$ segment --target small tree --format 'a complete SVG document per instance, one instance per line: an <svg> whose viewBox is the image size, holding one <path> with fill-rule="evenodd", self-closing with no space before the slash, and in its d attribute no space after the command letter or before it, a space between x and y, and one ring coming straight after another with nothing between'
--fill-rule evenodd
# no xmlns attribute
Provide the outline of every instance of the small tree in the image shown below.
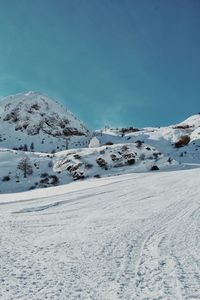
<svg viewBox="0 0 200 300"><path fill-rule="evenodd" d="M134 143L136 143L136 147L139 149L141 149L143 142L140 140L138 140Z"/></svg>
<svg viewBox="0 0 200 300"><path fill-rule="evenodd" d="M53 161L51 159L48 163L48 167L51 168L53 167Z"/></svg>
<svg viewBox="0 0 200 300"><path fill-rule="evenodd" d="M27 156L23 158L22 158L18 164L18 169L22 171L23 171L24 177L25 179L27 176L28 175L32 175L33 171L33 169L29 158Z"/></svg>
<svg viewBox="0 0 200 300"><path fill-rule="evenodd" d="M23 151L28 151L28 149L27 144L24 144Z"/></svg>
<svg viewBox="0 0 200 300"><path fill-rule="evenodd" d="M67 138L65 140L65 150L68 150L69 148L69 144L70 140L71 139Z"/></svg>
<svg viewBox="0 0 200 300"><path fill-rule="evenodd" d="M30 146L30 149L33 153L34 149L34 143L32 142Z"/></svg>

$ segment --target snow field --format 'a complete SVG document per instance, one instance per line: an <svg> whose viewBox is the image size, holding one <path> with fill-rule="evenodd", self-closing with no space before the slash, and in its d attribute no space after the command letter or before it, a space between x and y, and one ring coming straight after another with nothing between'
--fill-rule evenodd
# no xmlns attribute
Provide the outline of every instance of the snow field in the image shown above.
<svg viewBox="0 0 200 300"><path fill-rule="evenodd" d="M100 299L104 300L117 299L152 299L200 299L200 291L199 246L200 241L199 188L200 169L169 172L131 174L72 183L68 185L16 194L0 196L0 227L1 245L0 249L1 283L0 298L7 300L14 299Z"/></svg>

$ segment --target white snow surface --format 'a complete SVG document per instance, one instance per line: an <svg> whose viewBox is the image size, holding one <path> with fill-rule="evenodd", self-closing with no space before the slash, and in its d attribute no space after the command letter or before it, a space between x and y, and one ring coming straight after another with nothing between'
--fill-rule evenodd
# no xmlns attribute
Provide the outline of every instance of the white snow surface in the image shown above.
<svg viewBox="0 0 200 300"><path fill-rule="evenodd" d="M155 127L137 128L131 127L132 129L128 131L123 134L121 129L109 128L111 129L106 128L103 130L97 130L95 133L100 142L101 145L111 142L115 144L120 143L129 143L134 142L138 140L145 142L145 143L154 147L159 151L165 155L169 156L177 161L181 163L200 163L200 113L189 117L184 121L178 124L172 125L165 127ZM190 140L188 144L182 147L178 148L175 147L175 143L180 140L181 136L188 136Z"/></svg>
<svg viewBox="0 0 200 300"><path fill-rule="evenodd" d="M56 101L50 98L46 95L39 92L30 92L26 93L22 93L5 97L0 100L0 147L23 150L24 144L30 152L32 143L34 151L44 152L59 151L71 148L78 148L85 147L88 145L90 138L90 132L82 122L66 108Z"/></svg>
<svg viewBox="0 0 200 300"><path fill-rule="evenodd" d="M189 170L122 175L114 177L87 180L57 187L14 194L0 194L0 267L0 299L7 300L16 299L25 300L52 299L57 300L76 299L115 300L119 299L150 300L166 299L164 300L200 299L200 271L199 267L200 257L200 224L199 201L200 187L199 183L200 169Z"/></svg>
<svg viewBox="0 0 200 300"><path fill-rule="evenodd" d="M0 148L0 193L22 192L27 190L65 184L75 180L81 180L93 177L102 177L106 176L117 175L134 172L140 172L151 171L152 166L157 166L159 170L181 168L175 160L169 160L169 157L165 156L160 153L153 147L144 144L143 143L139 149L136 143L129 144L121 144L91 148L74 149L63 151L53 154L34 152L27 152ZM32 169L32 173L24 177L24 171L18 168L20 163L24 158L28 159L28 163Z"/></svg>
<svg viewBox="0 0 200 300"><path fill-rule="evenodd" d="M200 114L195 114L197 115L193 115L187 118L187 119L177 125L188 125L196 128L199 127L200 127Z"/></svg>
<svg viewBox="0 0 200 300"><path fill-rule="evenodd" d="M89 148L93 148L101 146L100 145L99 140L95 137L94 137L90 140L89 147Z"/></svg>

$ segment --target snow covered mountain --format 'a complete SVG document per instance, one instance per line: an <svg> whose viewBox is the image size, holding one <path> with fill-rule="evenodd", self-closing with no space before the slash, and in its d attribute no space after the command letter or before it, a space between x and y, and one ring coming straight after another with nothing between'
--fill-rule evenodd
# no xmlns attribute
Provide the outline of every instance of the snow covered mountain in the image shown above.
<svg viewBox="0 0 200 300"><path fill-rule="evenodd" d="M200 299L199 244L199 192L200 161L199 156L200 142L200 115L192 116L180 124L159 128L141 128L107 129L103 131L97 131L89 144L90 134L83 124L70 113L40 94L31 93L15 96L13 102L7 98L1 103L0 184L0 227L1 245L0 250L1 280L0 299L56 299L103 299L107 300L120 299L161 299L165 300L184 299ZM69 137L72 149L60 151ZM27 143L17 151L11 148L18 143ZM57 153L43 153L52 151L55 144L59 147ZM77 138L76 145L72 143L71 138ZM35 148L43 152L34 152Z"/></svg>
<svg viewBox="0 0 200 300"><path fill-rule="evenodd" d="M138 141L143 142L152 146L162 153L182 163L200 163L200 114L197 114L176 125L171 125L167 127L159 127L133 128L135 127L116 129L109 129L99 130L95 133L101 143L101 145L107 143L112 143L117 144L134 142Z"/></svg>
<svg viewBox="0 0 200 300"><path fill-rule="evenodd" d="M97 178L136 172L142 172L188 168L187 163L200 164L200 114L192 116L183 122L166 127L154 128L150 127L144 128L127 128L98 130L92 134L81 121L76 118L73 114L58 103L41 93L30 92L7 97L0 101L0 193L18 192L33 189L65 184L73 181L96 177Z"/></svg>
<svg viewBox="0 0 200 300"><path fill-rule="evenodd" d="M19 94L3 98L0 102L0 147L3 147L13 149L47 152L55 151L55 152L69 148L85 147L89 142L90 133L86 126L74 116L71 112L55 101L43 94L36 92L28 92L30 93Z"/></svg>

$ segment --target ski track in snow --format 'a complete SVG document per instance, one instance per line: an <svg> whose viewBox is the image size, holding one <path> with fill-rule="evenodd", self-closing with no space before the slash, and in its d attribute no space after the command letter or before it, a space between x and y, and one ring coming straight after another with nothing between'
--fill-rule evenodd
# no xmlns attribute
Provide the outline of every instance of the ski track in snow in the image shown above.
<svg viewBox="0 0 200 300"><path fill-rule="evenodd" d="M6 195L0 209L0 299L6 300L17 299L56 299L96 299L103 300L116 299L153 300L200 299L200 238L199 187L200 169L195 170L129 175L90 181L90 189L87 182L77 185L77 189L72 192L65 190L64 194L56 195L58 188L52 189L52 195L42 199L34 198L35 191L30 192L31 200L25 199L10 202L11 195ZM6 196L9 203L5 203Z"/></svg>

